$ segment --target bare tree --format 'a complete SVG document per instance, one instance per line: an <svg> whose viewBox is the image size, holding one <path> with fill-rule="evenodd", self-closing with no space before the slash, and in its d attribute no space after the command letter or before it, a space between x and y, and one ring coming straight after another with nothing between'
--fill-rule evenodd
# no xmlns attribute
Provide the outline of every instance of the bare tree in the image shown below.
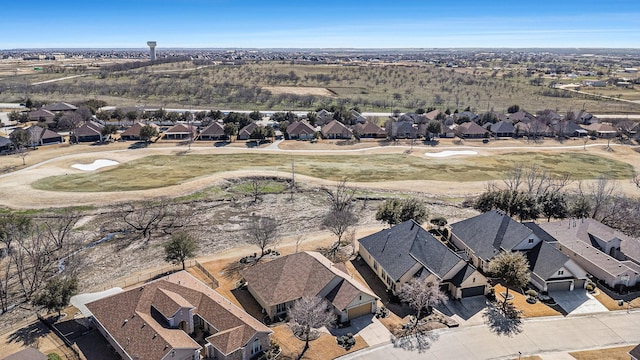
<svg viewBox="0 0 640 360"><path fill-rule="evenodd" d="M331 210L325 216L322 223L322 227L330 231L337 236L337 241L331 246L330 254L334 255L337 251L342 243L342 238L349 228L357 223L357 219L355 215L352 211L348 210L341 211Z"/></svg>
<svg viewBox="0 0 640 360"><path fill-rule="evenodd" d="M71 236L73 227L82 216L79 212L71 210L66 210L61 213L53 217L42 219L39 223L43 227L49 238L53 242L57 249L62 249Z"/></svg>
<svg viewBox="0 0 640 360"><path fill-rule="evenodd" d="M327 193L331 208L332 211L340 212L347 211L351 211L355 197L356 189L346 186L346 180L342 180L336 184L336 188L333 191L326 189L325 190Z"/></svg>
<svg viewBox="0 0 640 360"><path fill-rule="evenodd" d="M506 183L507 189L513 191L517 191L521 185L523 180L522 179L524 170L522 165L516 165L507 173L503 181Z"/></svg>
<svg viewBox="0 0 640 360"><path fill-rule="evenodd" d="M276 243L278 230L278 224L277 220L269 217L252 216L249 221L249 226L247 230L247 234L249 238L250 243L259 247L261 251L260 257L263 257L265 253L265 249L269 246Z"/></svg>
<svg viewBox="0 0 640 360"><path fill-rule="evenodd" d="M156 231L161 231L167 234L171 234L173 230L182 228L190 223L195 217L192 211L186 206L178 204L172 204L170 200L166 199L162 199L158 201L147 201L126 205L124 210L121 213L122 220L130 227L148 241Z"/></svg>
<svg viewBox="0 0 640 360"><path fill-rule="evenodd" d="M588 186L586 194L592 199L593 204L591 210L592 210L591 217L597 220L603 207L604 207L613 199L615 191L617 187L617 182L611 180L607 177L603 175L598 178L595 182ZM579 191L583 192L580 185Z"/></svg>
<svg viewBox="0 0 640 360"><path fill-rule="evenodd" d="M295 333L300 334L305 340L305 346L299 358L302 358L303 354L309 347L309 342L312 331L324 326L332 326L336 321L336 317L331 305L327 300L319 297L304 297L294 302L288 313L291 325Z"/></svg>
<svg viewBox="0 0 640 360"><path fill-rule="evenodd" d="M41 284L51 276L55 274L55 262L53 256L53 249L51 243L47 240L45 235L38 227L34 227L30 233L26 236L21 238L16 248L11 254L15 266L19 284L22 292L26 299L30 300L33 294L40 289Z"/></svg>
<svg viewBox="0 0 640 360"><path fill-rule="evenodd" d="M422 310L426 310L429 314L431 306L436 306L445 301L447 297L440 289L440 282L428 281L428 279L419 280L415 279L402 285L399 294L400 299L406 303L417 312L416 317L416 326L420 319Z"/></svg>
<svg viewBox="0 0 640 360"><path fill-rule="evenodd" d="M250 192L253 197L254 201L254 203L259 201L260 197L264 192L266 187L266 182L264 178L256 177L254 177L249 179L248 184L249 182L249 188Z"/></svg>
<svg viewBox="0 0 640 360"><path fill-rule="evenodd" d="M12 280L15 273L11 271L12 269L11 263L13 258L9 256L3 260L0 256L0 308L1 312L6 312L10 304L10 289L9 285Z"/></svg>

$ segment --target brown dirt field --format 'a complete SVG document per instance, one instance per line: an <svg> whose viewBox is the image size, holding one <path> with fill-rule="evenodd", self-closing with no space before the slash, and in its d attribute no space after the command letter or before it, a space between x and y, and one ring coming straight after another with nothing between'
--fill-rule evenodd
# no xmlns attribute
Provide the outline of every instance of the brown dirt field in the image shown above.
<svg viewBox="0 0 640 360"><path fill-rule="evenodd" d="M286 94L293 94L303 96L308 95L317 96L332 97L336 97L336 94L329 90L325 88L319 87L309 87L287 86L266 86L261 88L270 91L273 95Z"/></svg>
<svg viewBox="0 0 640 360"><path fill-rule="evenodd" d="M318 339L310 341L308 349L301 359L326 360L334 359L340 356L360 350L369 346L359 335L354 336L356 342L355 346L348 351L337 345L336 338L326 333L322 333ZM282 352L279 358L286 360L300 359L298 358L304 347L304 342L295 337L287 323L271 328L275 331L271 338L280 345Z"/></svg>
<svg viewBox="0 0 640 360"><path fill-rule="evenodd" d="M598 301L604 305L607 309L611 311L622 310L626 310L628 305L626 301L622 307L618 305L618 300L613 299L601 290L597 290L594 296ZM631 309L636 309L640 308L640 298L637 298L631 301Z"/></svg>
<svg viewBox="0 0 640 360"><path fill-rule="evenodd" d="M599 360L603 359L612 360L627 360L630 358L628 354L629 351L634 348L634 344L630 346L626 346L610 348L593 350L574 352L568 353L573 357L578 360Z"/></svg>
<svg viewBox="0 0 640 360"><path fill-rule="evenodd" d="M518 309L523 311L523 316L528 318L532 317L553 316L558 316L562 314L551 308L543 303L539 301L534 304L530 304L526 302L526 296L510 289L509 294L514 295L514 299L509 301L511 303ZM505 291L505 287L500 284L498 284L494 287L495 289L496 296L499 301L502 301L503 299L499 294Z"/></svg>

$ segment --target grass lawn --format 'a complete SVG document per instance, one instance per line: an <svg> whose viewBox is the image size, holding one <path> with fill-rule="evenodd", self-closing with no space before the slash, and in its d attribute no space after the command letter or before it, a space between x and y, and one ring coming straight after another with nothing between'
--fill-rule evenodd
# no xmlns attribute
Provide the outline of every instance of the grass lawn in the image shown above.
<svg viewBox="0 0 640 360"><path fill-rule="evenodd" d="M610 348L594 350L573 352L569 353L573 357L578 360L599 360L603 359L612 360L627 360L630 358L628 354L629 351L634 348L633 344L632 346L626 346Z"/></svg>
<svg viewBox="0 0 640 360"><path fill-rule="evenodd" d="M609 310L613 311L618 310L626 310L628 305L626 301L623 306L618 306L618 299L613 299L607 295L607 294L600 290L593 296L600 302ZM631 301L631 308L634 309L640 308L640 297Z"/></svg>
<svg viewBox="0 0 640 360"><path fill-rule="evenodd" d="M88 174L77 174L49 177L36 181L32 186L38 189L54 191L87 192L103 191L108 192L150 189L176 185L201 176L228 171L244 170L289 172L291 160L295 159L296 173L317 178L336 181L345 178L354 182L378 182L407 180L470 181L498 180L516 164L524 163L538 166L549 171L553 175L568 174L575 180L596 178L604 174L613 179L631 178L634 168L629 164L595 155L578 152L555 153L535 152L516 152L497 156L473 156L456 159L429 159L417 156L393 155L317 155L243 154L210 155L192 154L176 156L166 155L150 156L122 164L104 171Z"/></svg>
<svg viewBox="0 0 640 360"><path fill-rule="evenodd" d="M301 359L328 360L333 359L346 354L368 347L368 345L359 335L355 335L356 344L348 351L337 345L336 338L330 334L322 333L318 339L309 342L309 348ZM274 332L272 336L273 340L280 345L282 352L279 359L289 360L297 359L304 347L304 342L295 337L288 324L283 324L272 328Z"/></svg>
<svg viewBox="0 0 640 360"><path fill-rule="evenodd" d="M526 296L519 293L513 290L509 290L509 294L514 296L514 299L510 301L516 308L523 311L523 317L535 317L550 316L563 315L550 307L539 301L534 304L530 304L526 302ZM499 294L505 291L505 287L500 284L498 284L494 287L495 289L496 296L499 301L502 301L503 299Z"/></svg>

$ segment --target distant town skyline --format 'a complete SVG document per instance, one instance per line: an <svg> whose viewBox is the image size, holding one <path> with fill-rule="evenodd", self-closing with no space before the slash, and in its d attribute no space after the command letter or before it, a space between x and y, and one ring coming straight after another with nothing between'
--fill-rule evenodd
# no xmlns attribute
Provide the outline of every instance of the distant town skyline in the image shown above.
<svg viewBox="0 0 640 360"><path fill-rule="evenodd" d="M636 0L567 0L524 2L500 0L461 0L453 2L360 0L350 1L326 0L322 2L245 0L241 2L229 0L118 0L103 2L61 0L56 2L36 0L28 3L11 2L2 5L5 16L0 24L0 49L53 48L145 48L148 40L157 40L159 52L163 48L484 48L640 48L640 3Z"/></svg>

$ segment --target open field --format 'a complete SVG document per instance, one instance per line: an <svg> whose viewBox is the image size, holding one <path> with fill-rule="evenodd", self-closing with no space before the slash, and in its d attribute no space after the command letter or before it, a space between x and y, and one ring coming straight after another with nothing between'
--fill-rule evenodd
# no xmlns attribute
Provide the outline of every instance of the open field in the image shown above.
<svg viewBox="0 0 640 360"><path fill-rule="evenodd" d="M603 349L583 351L574 352L568 353L573 357L578 360L600 360L604 359L611 360L627 360L630 358L628 354L629 351L635 347L633 346L623 346L621 347L609 348Z"/></svg>
<svg viewBox="0 0 640 360"><path fill-rule="evenodd" d="M625 163L590 154L575 153L515 152L498 156L475 156L450 159L426 159L422 157L390 154L360 155L314 155L240 154L210 155L190 154L178 156L154 155L131 161L106 170L88 174L73 174L49 177L36 181L32 186L37 189L50 191L101 192L140 190L171 186L202 176L222 172L245 170L290 172L291 161L295 161L296 173L316 178L335 181L345 178L355 182L381 182L406 180L467 181L499 180L516 164L535 164L550 171L553 175L569 174L572 179L593 179L605 174L614 179L624 179L632 177L633 167Z"/></svg>
<svg viewBox="0 0 640 360"><path fill-rule="evenodd" d="M522 67L494 71L487 69L465 68L452 69L425 63L388 64L381 66L361 63L349 66L338 64L327 65L293 64L289 62L269 61L239 65L219 65L195 66L191 61L154 65L128 71L106 71L90 68L81 72L87 76L33 86L29 84L77 74L75 70L54 74L6 72L3 80L9 89L0 95L0 101L19 101L26 93L33 99L43 101L76 101L94 98L107 101L109 105L124 106L143 104L150 106L214 108L249 108L259 110L311 110L340 103L350 107L357 106L364 111L390 111L394 109L407 111L434 106L440 109L463 109L468 106L477 113L492 110L504 112L510 105L519 104L522 108L534 113L539 110L554 109L561 113L582 109L604 112L640 112L640 104L623 104L611 99L601 99L579 94L568 94L564 97L551 96L545 91L551 80L546 78L540 86L531 84L531 77L526 77L526 69Z"/></svg>

